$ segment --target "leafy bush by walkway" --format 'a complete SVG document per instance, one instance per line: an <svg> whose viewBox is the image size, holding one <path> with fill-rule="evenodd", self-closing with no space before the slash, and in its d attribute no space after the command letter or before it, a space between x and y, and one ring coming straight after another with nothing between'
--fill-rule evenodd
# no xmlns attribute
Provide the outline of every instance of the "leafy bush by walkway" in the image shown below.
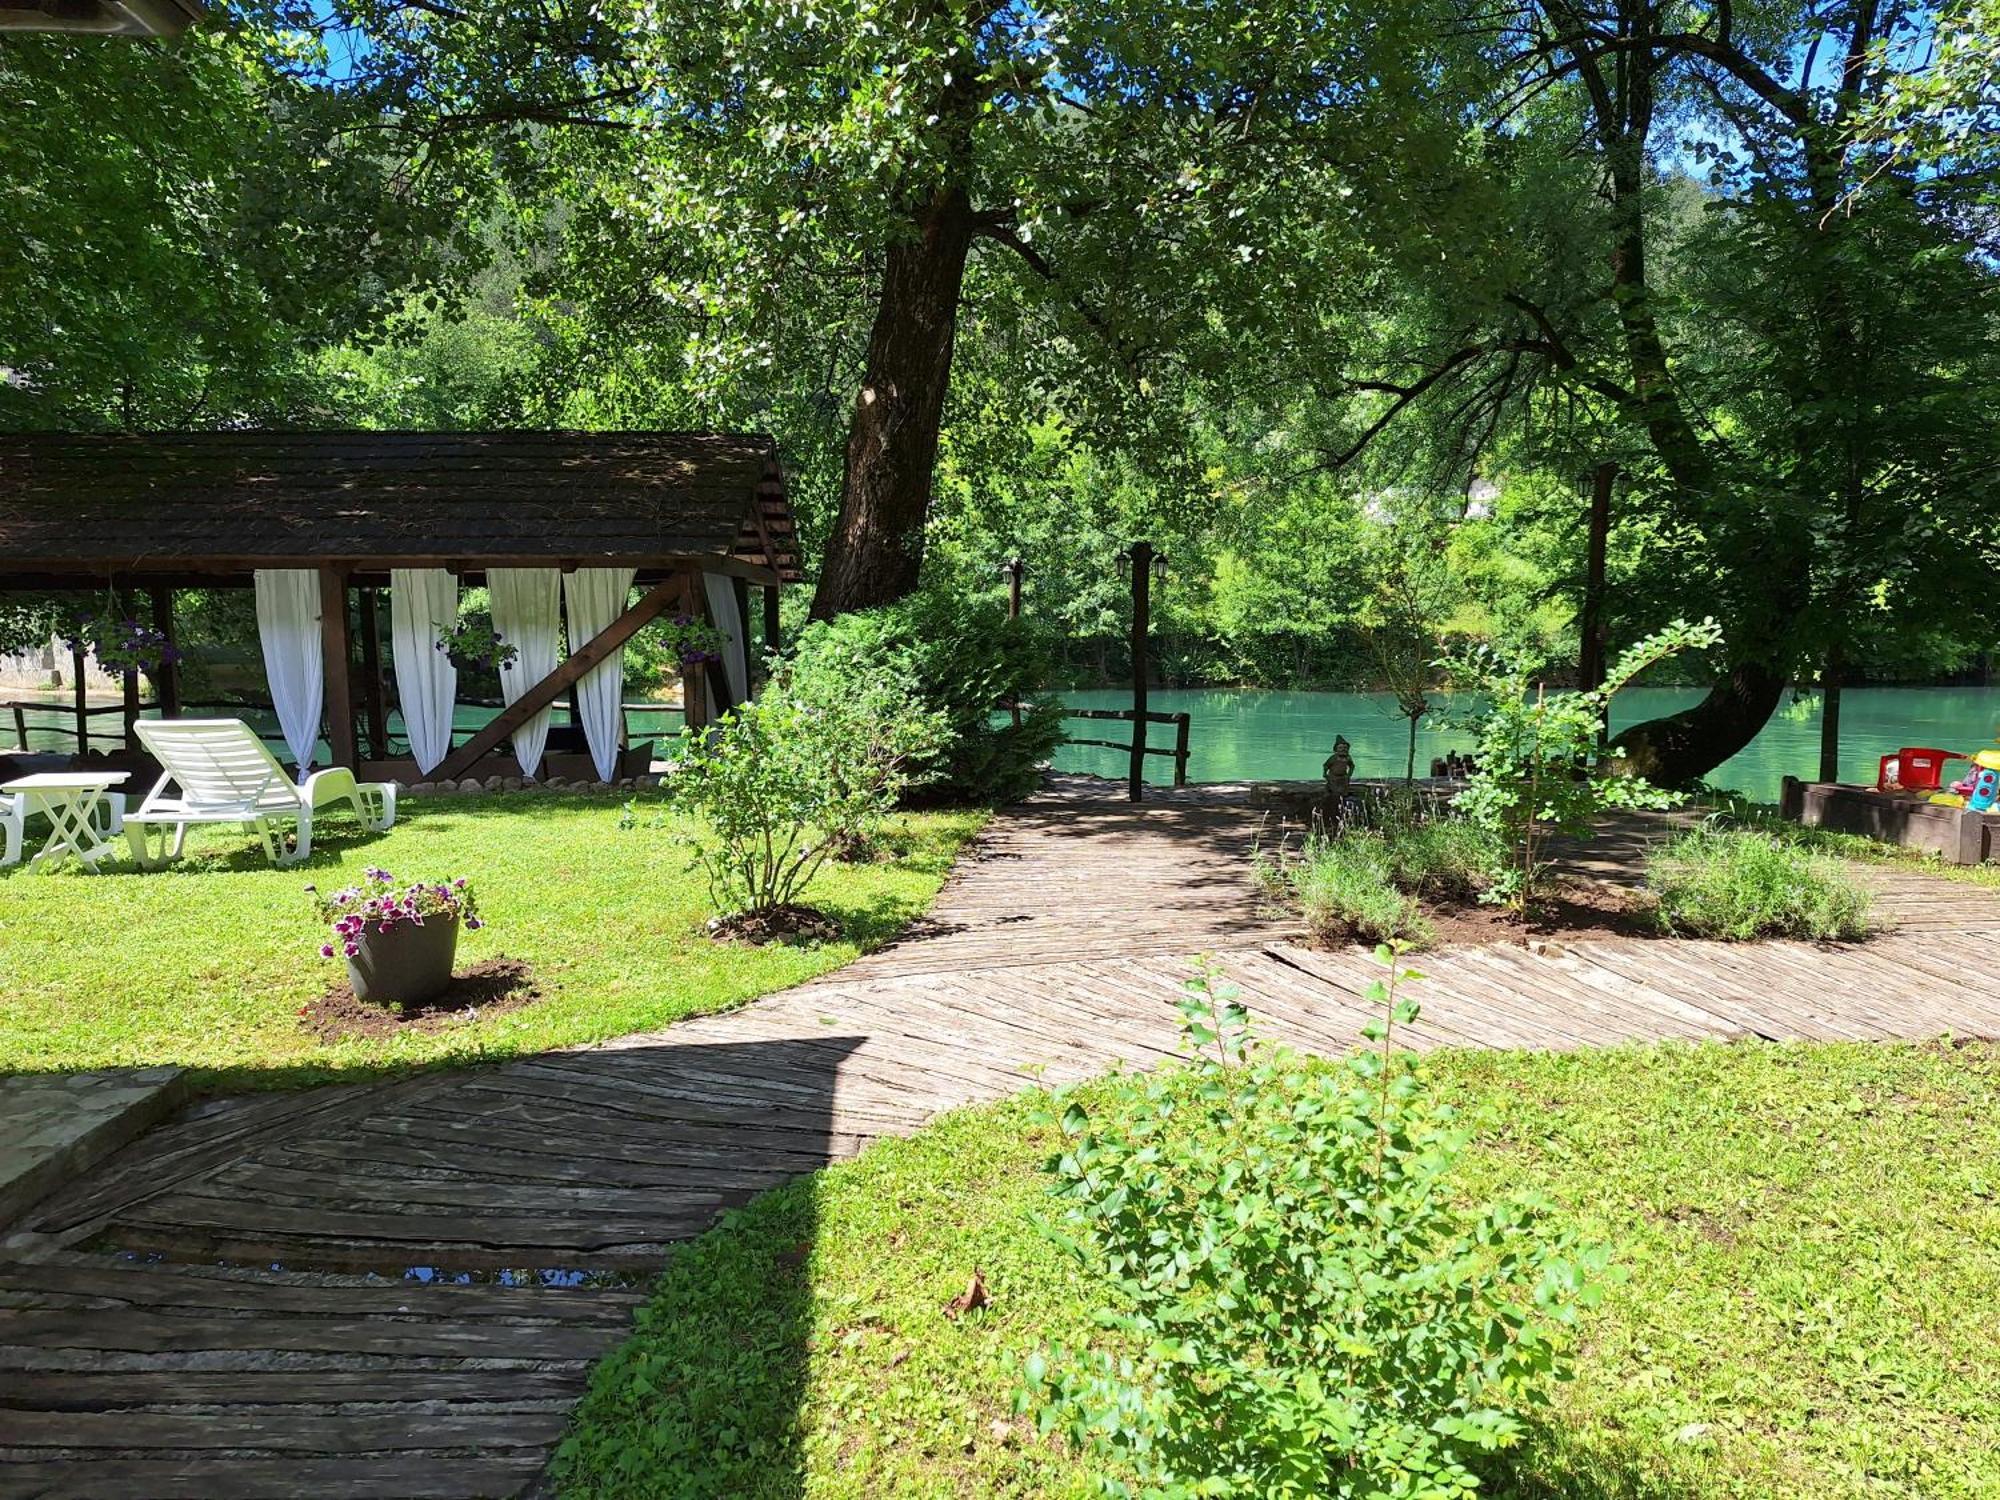
<svg viewBox="0 0 2000 1500"><path fill-rule="evenodd" d="M1711 1496L1838 1500L1894 1493L1957 1500L2000 1493L2000 1352L1982 1315L2000 1275L2000 1050L1992 1048L1737 1045L1556 1054L1444 1054L1429 1065L1486 1128L1463 1162L1469 1195L1544 1191L1562 1224L1609 1245L1624 1274L1592 1315L1576 1373L1526 1448L1501 1459L1484 1492L1501 1500L1704 1500ZM913 1140L881 1142L858 1160L768 1194L675 1256L635 1337L599 1369L561 1462L564 1494L579 1497L1080 1497L1095 1492L1089 1467L1011 1413L1020 1356L1049 1341L1088 1341L1098 1290L1029 1220L1049 1204L1041 1164L1059 1136L1024 1098L949 1116ZM978 1268L991 1303L953 1319L945 1310Z"/></svg>
<svg viewBox="0 0 2000 1500"><path fill-rule="evenodd" d="M1676 837L1650 854L1646 882L1658 901L1657 916L1663 930L1683 936L1741 941L1767 937L1834 941L1860 939L1869 933L1871 897L1836 857L1814 853L1791 842L1757 831L1703 826Z"/></svg>
<svg viewBox="0 0 2000 1500"><path fill-rule="evenodd" d="M710 898L725 916L783 913L802 900L830 861L872 853L909 778L911 762L936 755L947 736L942 713L916 708L906 681L871 676L848 682L797 671L793 662L781 660L758 696L727 711L712 729L684 734L674 747L675 770L664 782L665 801L688 815L679 828L707 880Z"/></svg>
<svg viewBox="0 0 2000 1500"><path fill-rule="evenodd" d="M1028 794L1038 781L1040 767L1063 737L1059 707L1044 691L1054 672L1048 641L1029 619L1008 620L999 605L928 589L882 608L847 613L807 627L790 651L798 680L816 694L861 693L872 683L892 679L903 686L915 711L941 718L945 732L934 754L914 757L908 769L912 788L926 801L1002 804ZM994 710L1003 700L1026 705L1019 722Z"/></svg>
<svg viewBox="0 0 2000 1500"><path fill-rule="evenodd" d="M1330 1068L1255 1042L1233 991L1208 972L1187 987L1181 1066L1113 1077L1087 1097L1056 1096L1063 1141L1050 1166L1062 1212L1050 1231L1101 1288L1097 1320L1108 1332L1080 1351L1058 1341L1025 1362L1023 1402L1049 1430L1162 1495L1224 1494L1258 1500L1360 1500L1462 1494L1477 1484L1468 1463L1521 1441L1523 1417L1569 1369L1574 1319L1598 1298L1603 1253L1550 1226L1542 1202L1516 1196L1475 1206L1460 1201L1456 1167L1471 1137L1388 1022L1414 1022L1418 1004L1395 993L1402 973L1384 947L1367 1046Z"/></svg>

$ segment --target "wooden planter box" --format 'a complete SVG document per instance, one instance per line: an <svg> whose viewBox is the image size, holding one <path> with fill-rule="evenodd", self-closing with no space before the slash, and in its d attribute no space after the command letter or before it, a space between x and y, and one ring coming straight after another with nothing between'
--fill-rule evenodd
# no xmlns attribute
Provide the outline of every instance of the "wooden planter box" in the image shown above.
<svg viewBox="0 0 2000 1500"><path fill-rule="evenodd" d="M1949 863L1971 865L2000 858L2000 815L1929 803L1926 793L1880 792L1873 788L1833 783L1805 783L1788 776L1782 785L1780 813L1807 826L1866 836L1886 843L1932 853Z"/></svg>

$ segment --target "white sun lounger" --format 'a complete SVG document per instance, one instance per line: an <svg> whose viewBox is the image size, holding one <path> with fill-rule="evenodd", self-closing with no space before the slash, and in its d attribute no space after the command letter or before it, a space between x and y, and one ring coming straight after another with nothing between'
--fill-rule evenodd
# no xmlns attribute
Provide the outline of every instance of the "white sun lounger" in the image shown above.
<svg viewBox="0 0 2000 1500"><path fill-rule="evenodd" d="M26 818L26 796L15 793L0 793L0 867L5 867L19 862L22 852L22 844Z"/></svg>
<svg viewBox="0 0 2000 1500"><path fill-rule="evenodd" d="M189 825L238 823L244 831L260 833L268 857L278 866L297 864L310 856L314 811L345 802L369 831L382 831L394 825L395 787L387 783L358 783L350 769L329 767L295 785L261 739L244 722L234 719L138 720L137 735L165 772L136 810L125 813L124 830L134 859L154 869L181 855ZM285 823L296 823L296 847L288 853L284 841ZM179 796L168 796L169 784L179 784Z"/></svg>

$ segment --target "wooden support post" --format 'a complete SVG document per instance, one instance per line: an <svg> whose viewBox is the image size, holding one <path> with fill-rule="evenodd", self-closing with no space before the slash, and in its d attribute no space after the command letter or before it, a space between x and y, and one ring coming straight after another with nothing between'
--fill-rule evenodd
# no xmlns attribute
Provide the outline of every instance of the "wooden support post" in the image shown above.
<svg viewBox="0 0 2000 1500"><path fill-rule="evenodd" d="M1819 755L1819 782L1836 784L1840 779L1840 724L1843 669L1838 646L1828 648L1822 669L1822 716Z"/></svg>
<svg viewBox="0 0 2000 1500"><path fill-rule="evenodd" d="M781 649L781 597L779 586L767 584L762 589L763 617L763 649L767 656Z"/></svg>
<svg viewBox="0 0 2000 1500"><path fill-rule="evenodd" d="M181 684L173 606L174 592L171 586L156 586L149 589L154 629L162 637L164 659L156 668L153 675L155 697L161 718L177 718L181 711Z"/></svg>
<svg viewBox="0 0 2000 1500"><path fill-rule="evenodd" d="M683 663L680 670L683 723L687 729L702 729L710 722L706 671L690 671ZM705 588L701 587L693 575L682 574L679 582L678 613L690 618L707 619Z"/></svg>
<svg viewBox="0 0 2000 1500"><path fill-rule="evenodd" d="M89 730L86 676L87 666L85 649L80 642L71 647L73 690L74 725L79 759L87 755L89 747Z"/></svg>
<svg viewBox="0 0 2000 1500"><path fill-rule="evenodd" d="M1187 783L1187 773L1190 745L1191 716L1185 712L1176 715L1175 775L1174 786L1183 788Z"/></svg>
<svg viewBox="0 0 2000 1500"><path fill-rule="evenodd" d="M757 655L751 648L751 618L749 600L749 586L747 580L737 577L732 579L736 610L735 627L738 633L737 638L745 660L746 679L750 676L750 671L757 659Z"/></svg>
<svg viewBox="0 0 2000 1500"><path fill-rule="evenodd" d="M581 647L576 647L548 676L532 686L456 749L431 773L434 780L459 779L541 709L549 706L598 664L618 652L637 631L676 604L686 583L678 576L659 583Z"/></svg>
<svg viewBox="0 0 2000 1500"><path fill-rule="evenodd" d="M141 700L140 674L136 664L123 668L121 672L124 748L130 754L139 749L135 726L141 715ZM137 615L136 595L130 588L121 588L117 595L123 618L136 622Z"/></svg>
<svg viewBox="0 0 2000 1500"><path fill-rule="evenodd" d="M371 759L382 760L388 758L388 738L384 683L382 672L378 589L363 588L358 591L361 612L362 688L366 727Z"/></svg>
<svg viewBox="0 0 2000 1500"><path fill-rule="evenodd" d="M135 752L139 749L136 728L142 712L140 673L134 665L123 670L121 678L124 737L124 748L129 752Z"/></svg>
<svg viewBox="0 0 2000 1500"><path fill-rule="evenodd" d="M1151 584L1154 550L1150 542L1138 541L1129 550L1132 596L1131 648L1133 692L1133 735L1128 777L1128 799L1134 803L1142 802L1145 754L1148 724L1149 656L1148 644Z"/></svg>
<svg viewBox="0 0 2000 1500"><path fill-rule="evenodd" d="M358 770L359 760L355 732L351 680L351 644L347 604L347 574L334 566L320 568L320 595L325 716L332 765Z"/></svg>
<svg viewBox="0 0 2000 1500"><path fill-rule="evenodd" d="M1015 555L1002 565L1001 570L1008 580L1008 594L1007 617L1010 621L1018 621L1022 611L1022 584L1025 568L1024 560ZM1013 727L1019 728L1023 721L1023 712L1016 693L1014 701L1008 704Z"/></svg>

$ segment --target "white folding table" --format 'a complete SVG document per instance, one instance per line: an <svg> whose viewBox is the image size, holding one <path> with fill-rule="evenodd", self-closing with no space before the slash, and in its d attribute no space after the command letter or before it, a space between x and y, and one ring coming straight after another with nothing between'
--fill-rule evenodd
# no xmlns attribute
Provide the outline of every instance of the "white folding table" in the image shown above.
<svg viewBox="0 0 2000 1500"><path fill-rule="evenodd" d="M124 796L111 790L129 779L126 772L62 772L34 774L0 784L0 792L19 794L23 798L25 815L41 814L49 818L53 831L42 849L29 862L36 867L53 867L72 855L94 869L96 862L115 850L112 839L122 831Z"/></svg>

